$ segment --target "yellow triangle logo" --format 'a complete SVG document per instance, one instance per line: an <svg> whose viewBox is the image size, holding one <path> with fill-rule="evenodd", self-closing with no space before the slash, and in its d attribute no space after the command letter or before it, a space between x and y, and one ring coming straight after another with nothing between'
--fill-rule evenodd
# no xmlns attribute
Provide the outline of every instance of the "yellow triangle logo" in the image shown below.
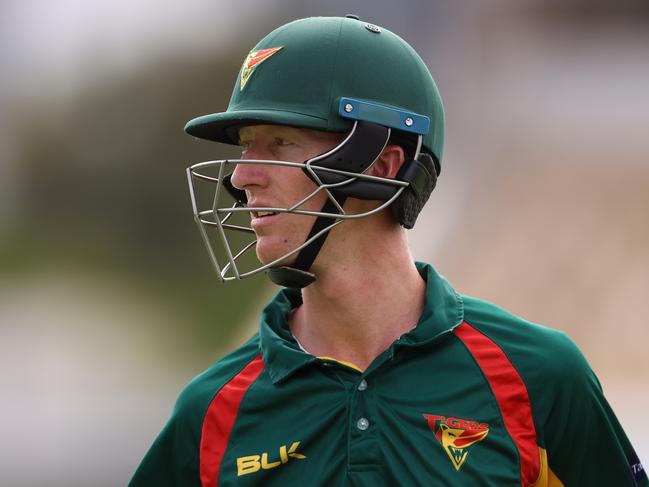
<svg viewBox="0 0 649 487"><path fill-rule="evenodd" d="M443 416L424 414L432 431L451 461L455 469L459 471L462 466L466 461L470 448L485 438L489 432L489 428L488 424L457 418L447 418Z"/></svg>
<svg viewBox="0 0 649 487"><path fill-rule="evenodd" d="M245 59L241 70L240 85L240 90L243 90L255 69L263 62L280 50L283 46L265 49L257 51L251 51Z"/></svg>

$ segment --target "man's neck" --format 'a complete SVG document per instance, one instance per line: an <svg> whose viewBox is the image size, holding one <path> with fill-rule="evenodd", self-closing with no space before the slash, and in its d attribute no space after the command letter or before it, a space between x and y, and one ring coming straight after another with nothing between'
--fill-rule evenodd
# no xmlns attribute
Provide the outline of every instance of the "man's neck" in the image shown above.
<svg viewBox="0 0 649 487"><path fill-rule="evenodd" d="M419 274L413 262L403 230L396 229L369 245L361 239L357 242L346 242L345 253L336 256L326 255L327 265L322 266L315 283L302 290L303 304L291 315L290 324L292 332L303 347L315 356L325 356L352 363L364 371L374 359L402 335L415 327L423 308L425 300L426 284Z"/></svg>

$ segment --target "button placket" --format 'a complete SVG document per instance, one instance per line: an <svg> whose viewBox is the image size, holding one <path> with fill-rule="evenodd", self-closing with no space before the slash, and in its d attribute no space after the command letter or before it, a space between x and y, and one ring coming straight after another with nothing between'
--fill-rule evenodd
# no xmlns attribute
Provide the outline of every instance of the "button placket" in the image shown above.
<svg viewBox="0 0 649 487"><path fill-rule="evenodd" d="M356 422L356 426L358 430L362 431L366 431L370 426L370 422L365 416L361 416ZM357 385L357 391L362 392L366 391L368 386L367 380L363 378ZM367 398L361 397L357 397L356 404L358 405L363 404L367 407ZM363 413L366 407L359 407L361 413Z"/></svg>
<svg viewBox="0 0 649 487"><path fill-rule="evenodd" d="M352 394L349 413L349 439L348 448L349 456L348 464L350 469L362 468L364 472L381 468L381 453L377 441L377 419L375 401L375 390L373 381L368 379L364 375L357 378L351 390Z"/></svg>

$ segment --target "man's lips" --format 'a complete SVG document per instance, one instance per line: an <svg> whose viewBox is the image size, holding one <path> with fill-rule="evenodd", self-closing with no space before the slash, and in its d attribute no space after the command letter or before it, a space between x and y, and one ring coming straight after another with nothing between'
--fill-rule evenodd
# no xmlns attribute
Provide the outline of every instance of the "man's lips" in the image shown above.
<svg viewBox="0 0 649 487"><path fill-rule="evenodd" d="M271 223L278 219L282 214L278 212L266 211L251 211L251 226L253 230L260 227Z"/></svg>
<svg viewBox="0 0 649 487"><path fill-rule="evenodd" d="M279 207L275 204L270 201L266 201L254 199L255 200L249 200L247 204L248 208L250 208L251 219L259 219L268 218L273 216L278 214L270 209Z"/></svg>
<svg viewBox="0 0 649 487"><path fill-rule="evenodd" d="M268 211L252 211L251 213L254 219L255 218L263 218L269 216L276 215L277 213L278 212Z"/></svg>

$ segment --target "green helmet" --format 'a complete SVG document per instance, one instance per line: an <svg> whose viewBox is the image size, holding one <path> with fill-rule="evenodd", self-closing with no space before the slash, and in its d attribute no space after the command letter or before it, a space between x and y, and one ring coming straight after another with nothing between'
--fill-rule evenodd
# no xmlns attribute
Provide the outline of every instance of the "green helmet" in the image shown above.
<svg viewBox="0 0 649 487"><path fill-rule="evenodd" d="M442 158L444 138L444 116L441 97L428 69L420 57L408 43L391 31L350 17L319 17L296 20L278 28L262 39L253 49L244 62L236 82L227 111L203 116L191 120L185 127L186 132L197 137L232 144L237 144L237 128L246 124L262 122L346 133L351 128L353 119L340 111L343 98L365 102L358 117L406 132L413 132L418 122L429 125L422 139L423 149L435 156L438 173ZM407 117L405 111L422 117ZM380 110L384 107L394 110Z"/></svg>
<svg viewBox="0 0 649 487"><path fill-rule="evenodd" d="M203 162L189 167L188 177L194 215L216 270L222 280L240 279L265 270L273 282L290 287L305 287L317 278L309 271L330 229L344 221L368 216L390 207L397 221L406 228L412 228L419 213L435 186L443 153L444 117L441 98L430 72L413 48L392 32L349 16L345 18L308 18L295 21L276 29L259 42L245 59L233 91L227 111L199 117L190 121L184 129L196 137L238 145L238 130L245 125L272 124L346 133L344 140L331 150L301 163L237 159ZM255 234L245 223L234 223L232 217L254 210L275 213L283 212L317 217L306 241L275 260L249 271L241 271L238 265L241 257L255 246L255 240L237 248L227 236L228 232ZM232 186L227 168L239 164L275 164L300 168L315 184L315 189L307 198L289 207L249 208L245 191ZM394 178L372 176L368 171L388 143L400 144L407 158ZM382 202L376 208L361 214L348 214L343 207L345 198L350 197ZM197 184L216 184L210 207L200 207L197 196ZM305 210L300 206L320 192L326 193L328 200L319 212ZM208 233L215 228L226 264L222 265ZM222 206L219 199L227 193L234 199L234 206ZM295 255L295 263L286 266L286 259Z"/></svg>

